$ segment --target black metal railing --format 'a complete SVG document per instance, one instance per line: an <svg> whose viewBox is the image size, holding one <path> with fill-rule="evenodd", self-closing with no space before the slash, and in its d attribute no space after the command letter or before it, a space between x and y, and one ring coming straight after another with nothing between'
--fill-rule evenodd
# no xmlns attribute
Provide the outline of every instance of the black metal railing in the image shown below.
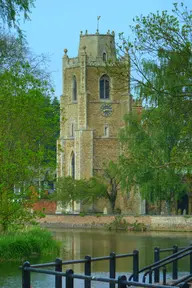
<svg viewBox="0 0 192 288"><path fill-rule="evenodd" d="M47 274L55 276L55 288L61 288L63 279L65 277L65 288L74 288L74 279L79 279L84 280L84 288L91 288L92 281L109 283L109 288L115 288L117 283L119 288L124 288L130 285L138 287L156 287L160 288L167 287L179 287L188 288L188 282L192 280L192 246L184 248L178 248L175 244L172 248L162 249L155 247L154 250L154 263L151 264L139 270L139 251L135 249L132 253L122 254L116 254L113 252L108 256L93 258L87 255L84 259L64 261L58 258L54 262L32 265L28 262L25 262L21 268L22 270L22 288L31 288L31 273L33 272ZM132 258L132 274L128 279L124 274L116 279L116 260L122 258ZM93 262L97 261L108 261L109 269L109 277L104 278L93 276L91 268ZM190 260L189 267L189 274L178 279L178 260L189 256ZM62 266L67 265L80 264L84 264L84 275L79 274L75 274L73 270L71 269L66 270L66 272L62 272ZM168 265L172 263L172 281L167 286L167 270L166 265ZM172 254L160 260L160 253L164 252L172 252ZM162 284L159 284L160 280L160 272L162 268ZM139 283L139 275L143 276L141 281ZM54 270L48 270L44 268L54 268ZM148 283L145 283L148 275ZM154 275L154 281L152 280Z"/></svg>
<svg viewBox="0 0 192 288"><path fill-rule="evenodd" d="M138 275L142 273L144 273L142 278L142 282L146 283L146 278L148 275L149 279L149 283L152 283L152 277L154 273L154 282L159 284L160 280L160 269L162 269L162 275L163 279L162 282L165 286L166 285L167 279L167 270L166 265L171 264L172 264L172 280L174 280L178 279L178 260L179 260L188 256L189 256L190 260L189 269L189 277L192 276L192 246L190 246L186 248L180 247L180 248L176 245L175 245L171 248L161 249L157 247L154 248L154 263L151 264L145 267L138 271ZM162 253L163 252L172 252L172 255L170 255L162 259L160 259L160 253ZM133 273L129 278L130 282L133 278ZM183 282L181 278L180 283Z"/></svg>
<svg viewBox="0 0 192 288"><path fill-rule="evenodd" d="M108 256L91 258L88 254L84 259L64 261L58 258L56 258L55 262L31 265L28 261L24 263L22 267L20 267L22 270L22 288L30 288L30 272L34 272L48 274L55 275L55 288L59 288L62 287L62 276L65 276L67 280L67 276L63 274L61 276L62 270L62 266L72 264L70 265L77 264L84 264L84 276L87 276L84 278L84 288L91 288L91 281L93 281L91 274L91 264L92 262L108 260L109 262L109 279L116 279L116 260L119 259L131 257L133 266L132 270L133 272L133 281L138 281L139 263L139 251L135 249L132 253L122 254L117 254L117 255L113 252ZM116 283L111 280L108 282L110 288L115 288ZM40 269L41 268L47 268L55 267L55 271L50 270Z"/></svg>
<svg viewBox="0 0 192 288"><path fill-rule="evenodd" d="M115 287L116 283L118 288L126 288L129 286L141 287L156 288L178 288L178 286L170 286L166 285L144 283L132 281L128 281L126 275L122 275L117 278L117 279L92 276L83 275L79 274L74 274L74 271L71 269L66 270L66 272L60 272L54 271L35 268L30 267L30 266L29 262L25 262L22 268L23 274L22 284L22 288L31 288L30 279L30 272L34 272L46 274L50 275L54 275L60 279L60 281L55 282L55 288L62 288L62 277L65 277L65 288L74 288L74 279L84 280L85 282L90 283L93 281L97 282L108 283L110 288L111 283Z"/></svg>
<svg viewBox="0 0 192 288"><path fill-rule="evenodd" d="M183 250L186 248L184 247L179 247L176 245L175 245L171 248L160 249L159 247L155 247L154 250L154 263L160 261L160 254L166 252L172 252L174 254L178 252L179 250ZM172 279L177 279L178 277L178 263L177 258L176 260L172 262ZM159 282L159 270L157 267L154 272L154 282ZM191 269L190 272L191 273L192 273ZM191 265L190 266L191 268Z"/></svg>

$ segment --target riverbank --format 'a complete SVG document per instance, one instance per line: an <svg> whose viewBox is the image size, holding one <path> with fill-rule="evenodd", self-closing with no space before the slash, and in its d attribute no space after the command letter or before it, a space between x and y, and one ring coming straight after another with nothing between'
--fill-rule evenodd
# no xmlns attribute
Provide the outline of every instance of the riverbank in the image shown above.
<svg viewBox="0 0 192 288"><path fill-rule="evenodd" d="M46 215L46 217L38 220L42 227L47 227L70 228L105 228L109 224L115 220L115 216L103 215L99 215L95 216L89 215L82 216L78 215ZM192 232L192 216L184 215L186 216L151 216L146 215L142 216L122 216L128 223L133 224L137 222L145 225L148 231L173 231Z"/></svg>
<svg viewBox="0 0 192 288"><path fill-rule="evenodd" d="M47 229L42 229L38 227L32 228L21 231L9 233L1 234L0 237L0 262L10 262L8 261L15 262L22 261L34 255L46 255L58 253L60 248L60 242L56 241L52 236L52 233L46 230Z"/></svg>

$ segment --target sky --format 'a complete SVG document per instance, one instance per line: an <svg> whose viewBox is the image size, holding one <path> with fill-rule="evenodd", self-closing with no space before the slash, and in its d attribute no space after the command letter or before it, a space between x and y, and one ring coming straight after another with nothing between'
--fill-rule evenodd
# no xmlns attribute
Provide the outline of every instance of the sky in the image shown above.
<svg viewBox="0 0 192 288"><path fill-rule="evenodd" d="M47 55L49 59L49 70L51 73L51 77L55 91L55 94L59 99L62 92L62 58L64 48L68 48L68 57L76 57L78 52L78 48L80 33L81 29L84 33L87 29L89 34L95 34L97 27L97 16L101 16L99 23L99 32L104 35L108 30L113 31L114 29L116 36L119 33L124 32L127 37L130 32L129 26L133 24L133 20L134 16L147 15L151 12L154 13L158 10L160 11L165 10L171 11L174 0L121 0L120 2L113 0L97 0L93 1L89 0L36 0L35 7L31 12L31 21L20 23L21 27L25 34L31 51L38 55L43 54ZM185 5L191 9L192 7L191 0L184 0Z"/></svg>

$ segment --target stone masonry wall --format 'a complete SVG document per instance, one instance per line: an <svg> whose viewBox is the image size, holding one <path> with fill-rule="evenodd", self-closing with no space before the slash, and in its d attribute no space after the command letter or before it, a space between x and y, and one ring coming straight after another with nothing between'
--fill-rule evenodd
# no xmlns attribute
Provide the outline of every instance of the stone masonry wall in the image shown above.
<svg viewBox="0 0 192 288"><path fill-rule="evenodd" d="M45 218L39 220L40 224L45 227L49 227L68 228L104 228L105 224L109 224L114 220L115 216L94 216L64 215L46 215ZM148 230L155 231L173 231L192 232L192 217L184 216L137 216L139 217L133 216L125 216L126 221L129 223L134 223L137 221L146 225Z"/></svg>

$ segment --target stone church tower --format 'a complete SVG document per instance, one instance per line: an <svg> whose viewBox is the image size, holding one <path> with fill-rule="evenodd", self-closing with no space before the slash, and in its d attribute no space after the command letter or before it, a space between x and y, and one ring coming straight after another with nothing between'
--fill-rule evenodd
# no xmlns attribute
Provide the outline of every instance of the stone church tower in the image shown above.
<svg viewBox="0 0 192 288"><path fill-rule="evenodd" d="M115 161L118 157L120 152L120 147L118 139L119 130L123 125L123 117L130 109L129 84L129 79L120 79L120 75L115 74L112 65L116 59L114 32L105 34L87 34L87 30L84 35L81 31L78 55L76 58L68 58L67 49L64 50L62 76L63 78L63 89L61 97L61 118L63 117L67 120L60 126L60 138L58 141L58 167L57 171L58 177L70 175L76 179L87 178L92 177L102 169L103 164L111 160ZM80 204L75 203L67 210L77 212L81 210ZM110 69L106 69L106 63L110 58Z"/></svg>

